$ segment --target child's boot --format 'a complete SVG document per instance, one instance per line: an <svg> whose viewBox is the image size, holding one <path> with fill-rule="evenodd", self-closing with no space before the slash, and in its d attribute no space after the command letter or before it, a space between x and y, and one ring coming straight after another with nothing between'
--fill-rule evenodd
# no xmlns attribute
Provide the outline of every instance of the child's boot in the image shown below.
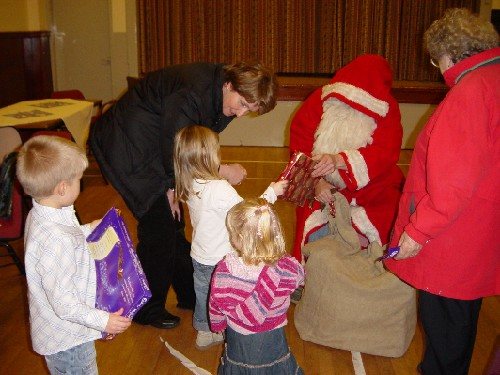
<svg viewBox="0 0 500 375"><path fill-rule="evenodd" d="M196 340L196 345L197 349L202 350L204 350L212 346L222 343L224 340L222 333L213 333L209 331L198 331L197 337Z"/></svg>

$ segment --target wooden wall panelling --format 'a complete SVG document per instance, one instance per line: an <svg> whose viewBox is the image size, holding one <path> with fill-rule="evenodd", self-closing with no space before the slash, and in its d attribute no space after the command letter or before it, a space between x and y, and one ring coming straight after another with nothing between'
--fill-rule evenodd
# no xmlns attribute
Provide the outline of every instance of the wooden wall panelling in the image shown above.
<svg viewBox="0 0 500 375"><path fill-rule="evenodd" d="M2 51L0 61L0 106L5 106L19 101L45 98L49 98L53 90L53 86L50 53L50 32L46 31L34 31L30 32L0 32L0 51Z"/></svg>

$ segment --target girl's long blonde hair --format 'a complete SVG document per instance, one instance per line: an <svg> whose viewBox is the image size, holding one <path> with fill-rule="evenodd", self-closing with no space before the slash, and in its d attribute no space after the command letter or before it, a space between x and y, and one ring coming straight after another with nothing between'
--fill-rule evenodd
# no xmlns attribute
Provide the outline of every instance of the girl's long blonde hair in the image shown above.
<svg viewBox="0 0 500 375"><path fill-rule="evenodd" d="M174 162L175 184L175 193L176 199L184 202L188 199L190 195L195 194L193 187L193 182L195 179L210 180L221 179L218 171L220 163L220 147L217 133L205 127L198 125L190 125L178 131L175 137L173 158Z"/></svg>
<svg viewBox="0 0 500 375"><path fill-rule="evenodd" d="M257 265L261 263L272 265L281 258L286 255L286 250L282 227L278 217L267 201L261 198L253 198L251 199L246 199L232 207L227 214L226 223L231 243L235 249L239 256L241 256L245 264L252 265Z"/></svg>

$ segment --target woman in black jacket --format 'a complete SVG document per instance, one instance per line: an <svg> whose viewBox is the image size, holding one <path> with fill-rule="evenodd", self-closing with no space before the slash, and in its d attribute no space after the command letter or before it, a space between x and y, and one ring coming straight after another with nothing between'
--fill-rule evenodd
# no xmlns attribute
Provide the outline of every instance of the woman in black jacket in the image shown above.
<svg viewBox="0 0 500 375"><path fill-rule="evenodd" d="M132 88L94 124L90 140L92 150L105 177L121 195L138 221L138 241L137 252L151 289L152 298L134 317L135 322L160 328L173 328L179 324L180 319L165 310L166 296L171 283L174 288L180 308L194 309L195 300L193 284L193 270L190 255L190 243L185 239L181 207L174 200L174 175L172 158L174 137L178 130L188 125L201 124L219 133L235 118L250 112L267 113L276 106L277 83L273 72L259 64L238 63L233 65L206 63L194 63L173 66L148 74ZM232 184L239 184L246 176L246 170L239 164L221 165L220 174Z"/></svg>

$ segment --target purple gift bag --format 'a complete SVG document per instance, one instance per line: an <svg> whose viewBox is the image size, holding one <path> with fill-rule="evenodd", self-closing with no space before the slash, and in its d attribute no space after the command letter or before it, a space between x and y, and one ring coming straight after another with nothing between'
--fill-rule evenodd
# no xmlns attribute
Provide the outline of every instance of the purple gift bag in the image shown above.
<svg viewBox="0 0 500 375"><path fill-rule="evenodd" d="M92 256L95 260L97 285L96 302L96 308L113 313L123 307L123 316L132 318L141 307L150 299L151 295L148 283L124 222L117 209L111 208L105 215L100 223L86 239ZM103 333L103 337L108 338L108 334Z"/></svg>

